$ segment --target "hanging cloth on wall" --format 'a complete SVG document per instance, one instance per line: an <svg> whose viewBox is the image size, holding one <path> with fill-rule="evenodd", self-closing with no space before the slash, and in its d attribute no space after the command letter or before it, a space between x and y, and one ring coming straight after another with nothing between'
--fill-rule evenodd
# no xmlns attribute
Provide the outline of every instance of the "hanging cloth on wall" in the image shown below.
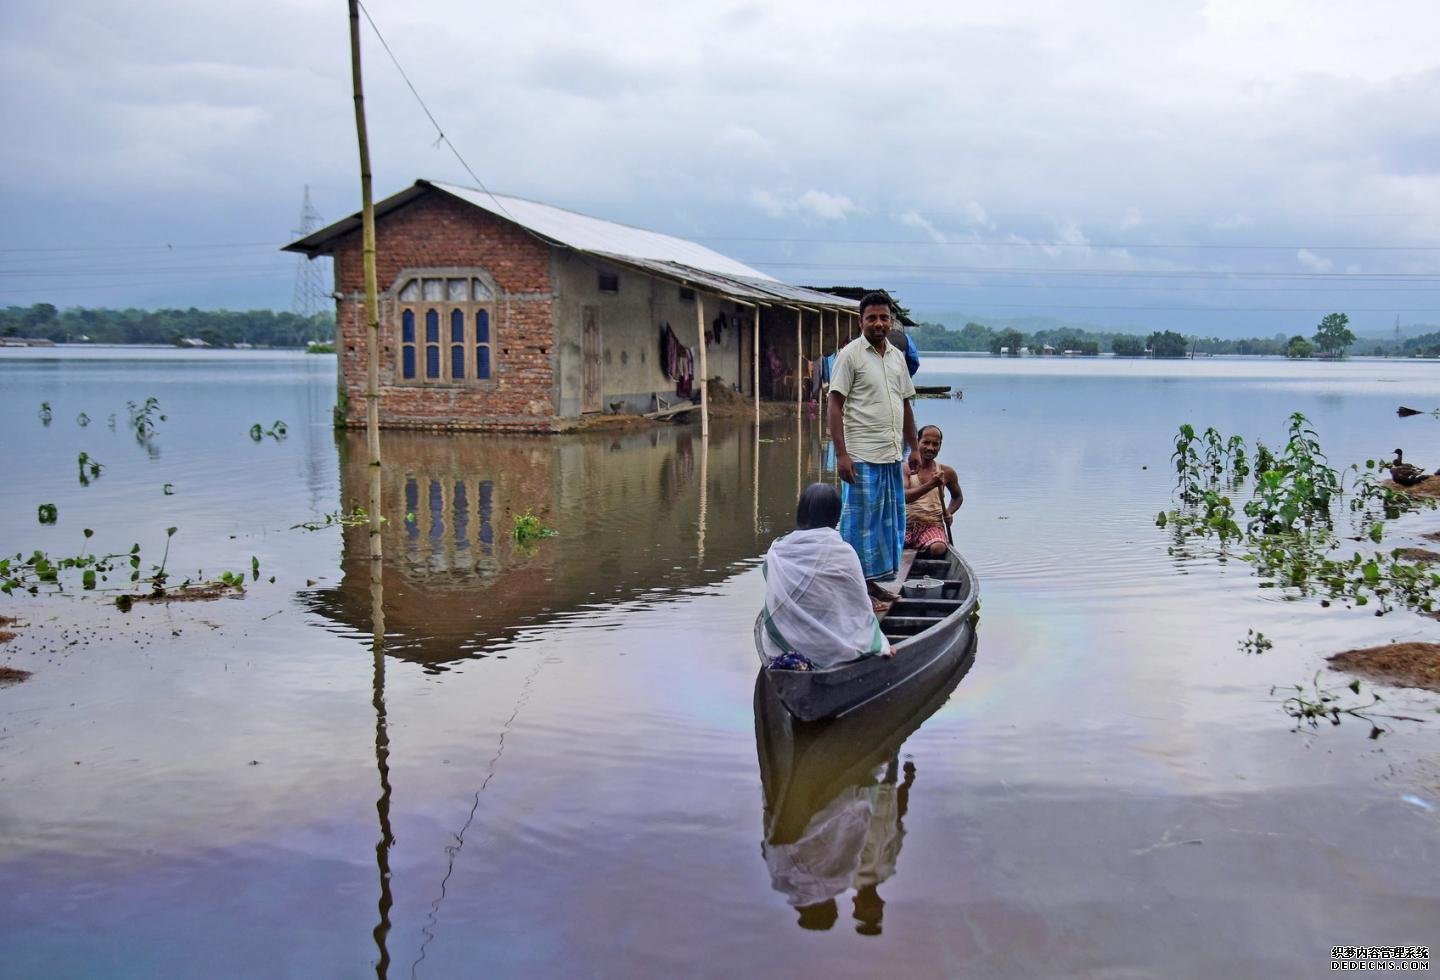
<svg viewBox="0 0 1440 980"><path fill-rule="evenodd" d="M688 348L681 347L677 360L678 370L676 393L678 397L692 397L694 380L694 352Z"/></svg>
<svg viewBox="0 0 1440 980"><path fill-rule="evenodd" d="M693 391L694 371L694 351L682 345L668 322L662 324L660 334L660 348L661 362L667 378L676 383L676 396L681 397L691 397Z"/></svg>
<svg viewBox="0 0 1440 980"><path fill-rule="evenodd" d="M678 339L669 324L666 322L661 325L659 341L660 345L660 364L668 379L672 381L678 380L677 370L678 366L677 362L680 345Z"/></svg>

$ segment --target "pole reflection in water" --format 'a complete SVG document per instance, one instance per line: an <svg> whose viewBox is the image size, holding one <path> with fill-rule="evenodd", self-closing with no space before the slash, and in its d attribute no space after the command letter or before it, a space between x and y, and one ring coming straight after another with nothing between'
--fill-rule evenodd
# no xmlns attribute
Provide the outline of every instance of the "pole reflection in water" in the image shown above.
<svg viewBox="0 0 1440 980"><path fill-rule="evenodd" d="M785 894L803 929L830 930L839 917L837 899L852 888L855 931L866 936L882 932L884 903L878 888L893 875L904 835L903 821L917 773L914 764L899 762L902 743L944 704L974 662L974 640L943 679L911 689L903 686L861 709L834 720L808 724L794 720L776 698L762 668L755 685L755 730L765 804L763 852L774 889Z"/></svg>
<svg viewBox="0 0 1440 980"><path fill-rule="evenodd" d="M701 438L699 473L699 493L697 531L697 568L703 569L704 565L708 483L708 466L710 451L710 439L707 431Z"/></svg>
<svg viewBox="0 0 1440 980"><path fill-rule="evenodd" d="M379 828L379 838L376 845L376 856L379 884L378 921L372 933L377 949L376 973L381 979L387 976L390 961L387 944L393 902L389 859L394 840L390 819L391 787L389 777L389 743L385 697L385 627L383 573L384 562L373 555L370 562L370 586L373 670L372 679L372 705L376 714L375 753L380 789L376 805ZM381 475L379 467L372 467L370 486L370 513L381 513Z"/></svg>

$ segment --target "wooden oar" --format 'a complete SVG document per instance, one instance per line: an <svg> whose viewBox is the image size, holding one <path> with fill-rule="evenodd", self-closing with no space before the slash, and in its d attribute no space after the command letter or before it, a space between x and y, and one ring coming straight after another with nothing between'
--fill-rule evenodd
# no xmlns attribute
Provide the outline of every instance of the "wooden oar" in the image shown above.
<svg viewBox="0 0 1440 980"><path fill-rule="evenodd" d="M946 519L947 515L945 511L946 504L945 499L945 488L943 484L937 487L937 492L940 498L942 511L941 516L941 520L946 532L947 542L953 546L953 535L951 529L950 522Z"/></svg>

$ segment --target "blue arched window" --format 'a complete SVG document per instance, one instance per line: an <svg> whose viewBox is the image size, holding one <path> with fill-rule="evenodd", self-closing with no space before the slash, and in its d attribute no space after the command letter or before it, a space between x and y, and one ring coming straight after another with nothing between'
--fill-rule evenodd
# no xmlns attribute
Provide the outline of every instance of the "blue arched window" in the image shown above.
<svg viewBox="0 0 1440 980"><path fill-rule="evenodd" d="M482 308L475 312L476 377L480 379L490 378L491 366L491 348L488 310Z"/></svg>
<svg viewBox="0 0 1440 980"><path fill-rule="evenodd" d="M466 377L465 319L463 310L456 308L451 310L450 319L450 367L452 380L461 380Z"/></svg>
<svg viewBox="0 0 1440 980"><path fill-rule="evenodd" d="M416 376L416 345L415 316L413 310L407 309L402 312L402 335L401 339L402 379L413 380Z"/></svg>
<svg viewBox="0 0 1440 980"><path fill-rule="evenodd" d="M398 364L394 365L398 383L456 385L488 381L494 368L490 319L495 297L492 287L477 273L446 270L403 280L395 294L399 325Z"/></svg>

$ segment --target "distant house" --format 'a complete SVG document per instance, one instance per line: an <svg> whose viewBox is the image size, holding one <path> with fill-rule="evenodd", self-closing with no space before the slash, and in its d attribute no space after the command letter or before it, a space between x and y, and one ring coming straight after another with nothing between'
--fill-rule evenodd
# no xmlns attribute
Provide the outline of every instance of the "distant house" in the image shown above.
<svg viewBox="0 0 1440 980"><path fill-rule="evenodd" d="M859 334L853 299L786 284L699 244L538 203L464 187L423 180L375 205L381 346L380 418L382 426L558 432L589 412L642 412L687 396L698 385L700 336L703 324L708 375L747 396L791 398L807 364ZM308 256L333 255L337 309L337 358L346 424L363 425L367 359L360 216L355 214L284 247Z"/></svg>
<svg viewBox="0 0 1440 980"><path fill-rule="evenodd" d="M207 348L211 345L202 339L190 337L191 338L181 338L176 341L176 345L181 347L196 348Z"/></svg>

